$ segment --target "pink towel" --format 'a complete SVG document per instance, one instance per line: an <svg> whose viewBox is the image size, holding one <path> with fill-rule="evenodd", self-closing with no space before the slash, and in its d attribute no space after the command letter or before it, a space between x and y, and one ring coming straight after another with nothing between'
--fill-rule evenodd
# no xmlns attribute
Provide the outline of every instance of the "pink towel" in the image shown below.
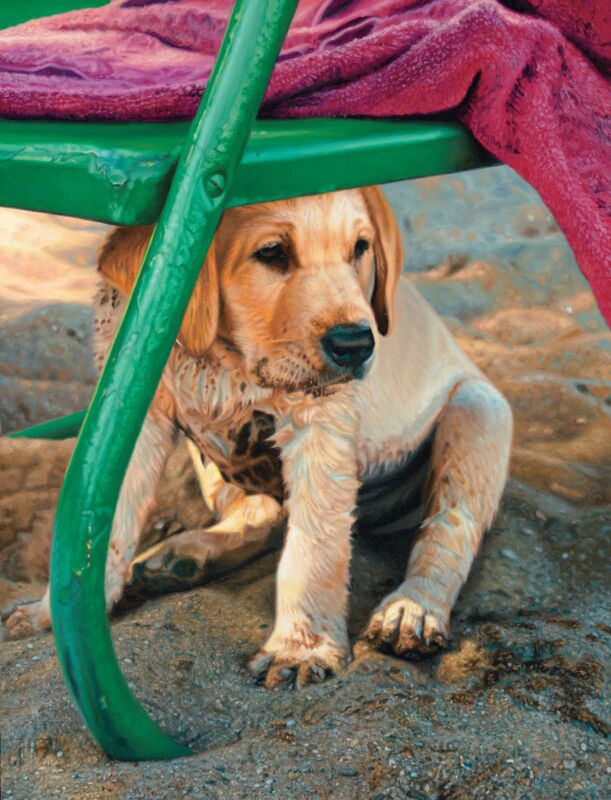
<svg viewBox="0 0 611 800"><path fill-rule="evenodd" d="M452 111L490 152L514 169L536 188L564 231L606 317L611 323L611 93L608 74L611 63L611 2L605 0L309 0L301 0L260 111L266 117L362 116L401 116ZM77 119L160 120L192 117L202 94L232 6L231 0L116 0L105 8L76 11L23 24L0 33L0 115L15 117L51 117Z"/></svg>

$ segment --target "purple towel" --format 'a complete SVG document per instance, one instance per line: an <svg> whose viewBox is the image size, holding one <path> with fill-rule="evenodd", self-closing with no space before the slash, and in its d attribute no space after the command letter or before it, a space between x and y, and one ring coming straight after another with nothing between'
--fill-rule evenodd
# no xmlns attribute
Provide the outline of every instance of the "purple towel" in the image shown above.
<svg viewBox="0 0 611 800"><path fill-rule="evenodd" d="M564 230L607 320L611 322L611 92L608 75L611 58L611 2L605 0L405 0L301 0L260 111L266 117L365 116L404 116L453 110L488 150L511 166L538 190ZM117 0L100 9L81 10L27 23L0 33L0 114L12 117L50 117L76 119L161 120L192 117L206 84L233 3L228 0Z"/></svg>

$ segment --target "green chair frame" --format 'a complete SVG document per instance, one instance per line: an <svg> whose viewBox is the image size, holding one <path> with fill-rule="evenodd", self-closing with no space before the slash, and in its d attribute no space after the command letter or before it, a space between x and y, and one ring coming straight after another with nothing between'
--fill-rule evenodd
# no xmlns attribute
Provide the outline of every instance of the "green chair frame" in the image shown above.
<svg viewBox="0 0 611 800"><path fill-rule="evenodd" d="M67 687L95 739L111 757L128 760L164 759L192 754L189 748L169 737L146 713L129 688L116 660L104 600L104 572L114 512L124 475L143 422L179 328L194 285L225 207L456 171L496 163L461 126L451 122L329 119L255 122L255 118L298 0L237 0L207 89L193 123L105 124L0 120L0 205L52 212L127 225L158 222L107 362L88 410L19 432L15 436L63 438L80 433L65 479L57 508L51 562L51 617L58 655ZM56 0L63 11L71 0Z"/></svg>

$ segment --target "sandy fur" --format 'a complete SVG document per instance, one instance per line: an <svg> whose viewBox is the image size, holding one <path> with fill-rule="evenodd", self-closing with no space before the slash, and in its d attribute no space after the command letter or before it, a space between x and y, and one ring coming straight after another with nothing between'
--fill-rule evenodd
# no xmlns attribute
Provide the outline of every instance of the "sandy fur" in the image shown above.
<svg viewBox="0 0 611 800"><path fill-rule="evenodd" d="M155 487L180 429L188 436L202 492L218 507L217 531L226 534L226 551L244 542L263 542L274 525L287 515L287 535L277 575L276 620L272 633L250 663L251 673L269 686L295 681L301 686L340 669L351 658L346 629L351 536L358 485L373 475L392 471L435 430L426 515L409 560L404 582L379 605L363 635L371 645L404 656L427 654L445 645L449 632L450 612L496 510L506 478L512 426L508 404L458 348L442 322L401 273L402 255L398 226L380 189L369 188L229 210L224 215L131 460L115 516L107 566L107 601L110 608L121 594L144 522L154 502ZM100 268L104 281L96 301L96 361L103 364L151 231L139 227L112 234L101 255ZM333 325L368 324L374 333L375 351L362 380L328 367L319 340ZM186 533L171 546L186 548L204 569L206 560L223 556L223 542L208 528ZM12 627L21 632L29 618L33 630L46 623L44 602L17 611ZM282 246L286 265L261 264L253 254L273 243ZM253 414L273 420L274 432L263 442L257 440ZM353 243L365 238L367 250L357 259Z"/></svg>

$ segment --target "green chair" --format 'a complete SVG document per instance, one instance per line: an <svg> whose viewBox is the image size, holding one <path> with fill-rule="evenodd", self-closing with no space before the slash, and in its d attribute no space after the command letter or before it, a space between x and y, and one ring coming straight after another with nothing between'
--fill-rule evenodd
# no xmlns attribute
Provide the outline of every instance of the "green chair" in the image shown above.
<svg viewBox="0 0 611 800"><path fill-rule="evenodd" d="M113 347L88 410L22 431L15 436L63 438L80 433L58 503L51 563L51 606L53 629L65 681L93 736L111 757L129 760L160 759L188 755L191 751L165 734L144 711L129 688L115 657L104 601L104 571L114 511L123 477L139 432L175 338L203 260L225 207L456 171L495 163L462 127L451 122L323 119L298 121L254 121L267 84L296 6L296 0L237 0L207 91L193 123L86 123L0 120L0 205L65 214L124 225L158 222ZM42 0L0 12L0 27L29 16L97 4L74 0Z"/></svg>

